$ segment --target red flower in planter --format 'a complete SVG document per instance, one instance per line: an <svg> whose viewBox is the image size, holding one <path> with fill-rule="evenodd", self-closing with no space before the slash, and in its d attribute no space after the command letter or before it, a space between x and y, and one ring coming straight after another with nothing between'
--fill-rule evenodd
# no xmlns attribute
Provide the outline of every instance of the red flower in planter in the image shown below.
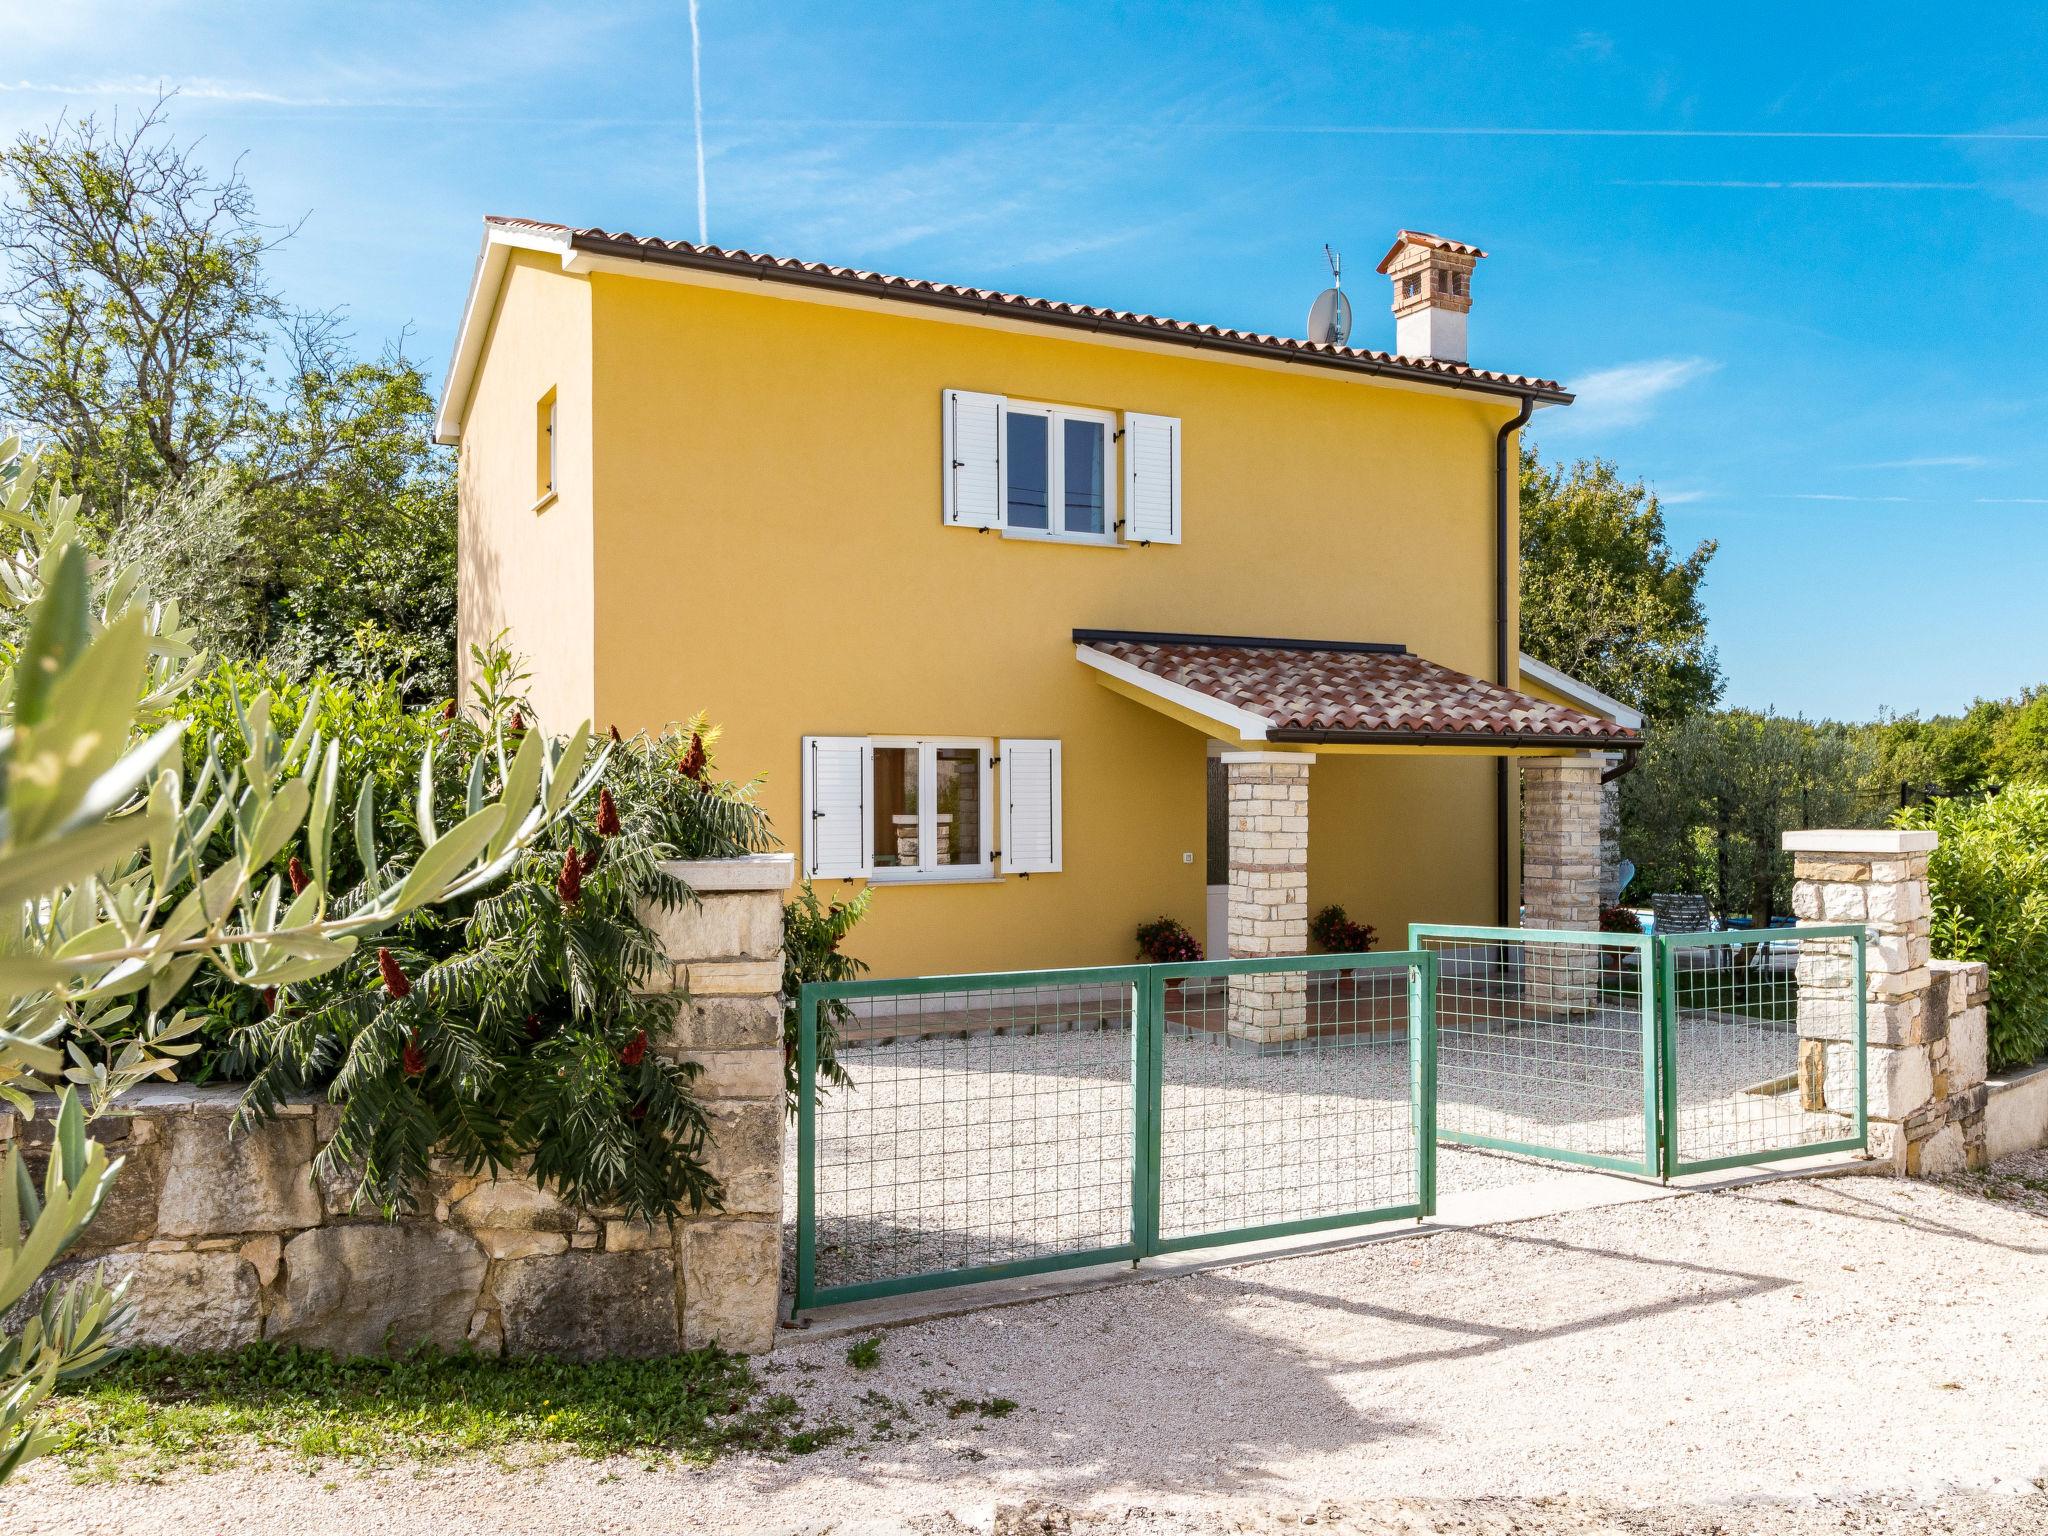
<svg viewBox="0 0 2048 1536"><path fill-rule="evenodd" d="M557 893L565 909L574 907L580 899L582 892L582 866L576 851L572 848L566 853L557 882Z"/></svg>
<svg viewBox="0 0 2048 1536"><path fill-rule="evenodd" d="M620 1063L627 1067L636 1067L642 1062L648 1045L648 1039L644 1030L638 1032L622 1049L619 1054Z"/></svg>
<svg viewBox="0 0 2048 1536"><path fill-rule="evenodd" d="M310 881L298 857L294 855L288 860L287 877L294 895L302 893Z"/></svg>
<svg viewBox="0 0 2048 1536"><path fill-rule="evenodd" d="M688 749L679 765L679 771L687 778L701 783L706 767L707 757L700 733L693 732Z"/></svg>
<svg viewBox="0 0 2048 1536"><path fill-rule="evenodd" d="M389 948L380 947L378 951L378 964L384 986L390 996L395 1000L402 1000L410 994L412 985Z"/></svg>
<svg viewBox="0 0 2048 1536"><path fill-rule="evenodd" d="M609 838L617 836L621 830L621 824L616 805L608 787L601 787L599 796L596 823L598 832L602 837Z"/></svg>
<svg viewBox="0 0 2048 1536"><path fill-rule="evenodd" d="M402 1068L407 1077L417 1077L424 1074L428 1063L420 1045L417 1030L410 1032L407 1042L402 1051Z"/></svg>

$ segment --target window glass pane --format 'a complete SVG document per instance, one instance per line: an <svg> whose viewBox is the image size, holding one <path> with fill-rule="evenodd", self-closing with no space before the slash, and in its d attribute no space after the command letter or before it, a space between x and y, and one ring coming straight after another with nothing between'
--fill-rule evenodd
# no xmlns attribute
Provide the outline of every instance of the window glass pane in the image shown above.
<svg viewBox="0 0 2048 1536"><path fill-rule="evenodd" d="M1100 535L1104 530L1104 491L1106 427L1101 422L1068 420L1062 422L1063 435L1064 527L1067 533Z"/></svg>
<svg viewBox="0 0 2048 1536"><path fill-rule="evenodd" d="M1043 415L1013 411L1006 416L1007 520L1010 527L1049 531L1049 419Z"/></svg>
<svg viewBox="0 0 2048 1536"><path fill-rule="evenodd" d="M978 866L985 862L981 836L983 787L980 750L976 748L941 747L936 750L936 807L934 838L935 865L942 866Z"/></svg>
<svg viewBox="0 0 2048 1536"><path fill-rule="evenodd" d="M875 747L874 752L874 862L877 868L916 868L919 862L918 811L918 751L908 747Z"/></svg>

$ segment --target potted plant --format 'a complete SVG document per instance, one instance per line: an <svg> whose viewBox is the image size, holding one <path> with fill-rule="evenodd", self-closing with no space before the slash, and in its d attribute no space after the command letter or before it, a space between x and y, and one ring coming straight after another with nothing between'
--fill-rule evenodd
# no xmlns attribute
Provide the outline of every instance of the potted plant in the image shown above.
<svg viewBox="0 0 2048 1536"><path fill-rule="evenodd" d="M1350 919L1343 906L1331 903L1317 912L1309 923L1309 936L1318 947L1327 953L1340 954L1369 952L1375 947L1377 938L1374 925L1358 923ZM1347 968L1336 973L1338 980L1355 979L1359 973L1355 968Z"/></svg>
<svg viewBox="0 0 2048 1536"><path fill-rule="evenodd" d="M1136 936L1140 960L1157 965L1198 961L1203 958L1202 945L1179 920L1168 916L1162 916L1137 927ZM1169 1009L1177 1008L1181 1001L1183 982L1177 979L1168 979L1165 1002Z"/></svg>

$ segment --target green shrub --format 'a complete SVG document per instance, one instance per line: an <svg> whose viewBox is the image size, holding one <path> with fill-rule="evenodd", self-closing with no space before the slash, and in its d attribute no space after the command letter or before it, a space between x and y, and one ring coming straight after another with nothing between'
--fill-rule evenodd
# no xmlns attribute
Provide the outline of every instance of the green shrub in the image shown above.
<svg viewBox="0 0 2048 1536"><path fill-rule="evenodd" d="M1935 954L1952 959L1987 962L1990 966L1989 1055L1993 1068L2024 1064L2048 1053L2048 783L2027 780L1984 798L1935 800L1899 815L1900 826L1933 830L1941 839L1930 858Z"/></svg>
<svg viewBox="0 0 2048 1536"><path fill-rule="evenodd" d="M798 1108L802 984L806 983L854 980L867 969L866 964L842 952L841 946L850 932L867 914L874 888L866 887L848 900L822 904L807 878L795 898L784 907L783 1038L785 1057L785 1083L787 1110L793 1116ZM842 1028L853 1021L853 1011L842 999L826 999L819 1012L815 1078L824 1087L846 1087L852 1081L838 1060L837 1048Z"/></svg>

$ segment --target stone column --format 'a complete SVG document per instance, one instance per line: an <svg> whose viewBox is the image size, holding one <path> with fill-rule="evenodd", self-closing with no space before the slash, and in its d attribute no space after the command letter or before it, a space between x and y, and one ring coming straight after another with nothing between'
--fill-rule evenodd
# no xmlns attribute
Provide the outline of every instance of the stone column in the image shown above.
<svg viewBox="0 0 2048 1536"><path fill-rule="evenodd" d="M1598 932L1601 901L1602 759L1592 756L1523 759L1522 768L1522 926L1529 929ZM1587 1009L1596 1000L1601 956L1593 946L1533 946L1524 958L1523 998L1533 1005L1566 1012Z"/></svg>
<svg viewBox="0 0 2048 1536"><path fill-rule="evenodd" d="M1221 755L1228 779L1229 894L1228 924L1229 953L1234 958L1301 955L1307 951L1308 771L1315 758L1309 753L1240 752ZM1306 976L1302 972L1231 976L1228 985L1227 1027L1230 1037L1260 1046L1306 1037L1308 1015Z"/></svg>
<svg viewBox="0 0 2048 1536"><path fill-rule="evenodd" d="M661 981L679 997L673 1029L656 1047L671 1057L696 1061L703 1067L695 1088L712 1122L708 1164L724 1185L725 1210L678 1220L673 1229L678 1315L685 1349L715 1343L733 1351L763 1352L772 1348L779 1319L784 1116L781 1017L783 896L794 876L793 856L776 854L737 859L689 861L665 866L690 884L699 901L650 917L673 967Z"/></svg>
<svg viewBox="0 0 2048 1536"><path fill-rule="evenodd" d="M1794 856L1793 914L1803 922L1863 925L1866 929L1865 970L1867 1108L1870 1158L1896 1172L1951 1172L1984 1155L1986 966L1932 960L1928 859L1937 835L1926 831L1810 830L1786 833L1783 844ZM1856 1090L1852 946L1810 942L1802 945L1798 965L1801 1105L1853 1116Z"/></svg>

